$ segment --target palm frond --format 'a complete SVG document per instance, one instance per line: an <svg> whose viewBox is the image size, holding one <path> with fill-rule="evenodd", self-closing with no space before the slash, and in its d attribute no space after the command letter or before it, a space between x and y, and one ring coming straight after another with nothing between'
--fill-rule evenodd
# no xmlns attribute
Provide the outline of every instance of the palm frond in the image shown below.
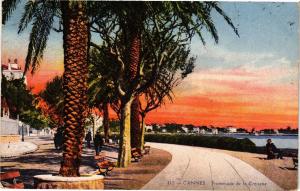
<svg viewBox="0 0 300 191"><path fill-rule="evenodd" d="M54 17L55 12L53 10L51 6L46 6L46 3L40 6L39 7L39 12L35 14L34 15L34 20L32 29L30 34L27 54L25 62L25 68L24 73L26 73L29 69L31 66L31 73L33 74L39 65L43 55L47 43L48 37L52 28Z"/></svg>
<svg viewBox="0 0 300 191"><path fill-rule="evenodd" d="M12 13L16 8L17 4L20 3L20 0L4 0L2 3L2 24L4 24L5 26L5 24L8 20Z"/></svg>
<svg viewBox="0 0 300 191"><path fill-rule="evenodd" d="M32 21L34 14L37 14L38 3L35 1L28 1L25 6L24 8L24 12L20 21L18 28L18 33L22 32L28 25L30 21Z"/></svg>
<svg viewBox="0 0 300 191"><path fill-rule="evenodd" d="M220 14L231 27L234 31L237 36L239 37L238 29L235 27L231 20L227 15L218 5L218 3L214 2L213 1L212 5L216 11Z"/></svg>

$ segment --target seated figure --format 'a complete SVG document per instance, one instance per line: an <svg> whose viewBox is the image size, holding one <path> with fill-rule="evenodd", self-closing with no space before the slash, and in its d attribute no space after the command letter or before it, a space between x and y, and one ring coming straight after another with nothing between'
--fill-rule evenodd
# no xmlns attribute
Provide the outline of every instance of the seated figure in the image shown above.
<svg viewBox="0 0 300 191"><path fill-rule="evenodd" d="M267 155L267 159L273 159L277 158L278 160L278 158L283 159L282 153L281 150L280 150L273 144L271 139L269 139L267 140L266 149Z"/></svg>

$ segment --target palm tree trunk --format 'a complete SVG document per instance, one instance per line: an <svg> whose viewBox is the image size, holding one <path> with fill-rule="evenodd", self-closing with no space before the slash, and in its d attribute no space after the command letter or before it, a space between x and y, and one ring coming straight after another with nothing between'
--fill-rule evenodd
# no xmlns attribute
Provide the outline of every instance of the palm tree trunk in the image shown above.
<svg viewBox="0 0 300 191"><path fill-rule="evenodd" d="M131 162L131 146L130 135L131 137L130 130L130 122L131 114L130 116L131 103L134 97L134 95L126 95L126 99L125 96L121 102L121 106L120 135L120 144L118 158L118 163L119 167L127 167ZM130 19L131 26L129 26L130 41L129 54L129 83L133 81L138 74L139 64L140 60L141 40L141 34L139 28L136 24L134 19Z"/></svg>
<svg viewBox="0 0 300 191"><path fill-rule="evenodd" d="M108 143L109 141L109 114L108 107L108 103L104 103L103 108L103 118L104 134L105 142Z"/></svg>
<svg viewBox="0 0 300 191"><path fill-rule="evenodd" d="M141 127L140 125L139 108L139 98L140 97L136 96L133 101L131 105L131 147L134 148L139 148L140 146Z"/></svg>
<svg viewBox="0 0 300 191"><path fill-rule="evenodd" d="M141 117L141 122L142 120L141 125L141 130L139 142L140 141L139 147L140 146L139 148L142 150L144 149L144 143L145 129L145 114L142 114Z"/></svg>
<svg viewBox="0 0 300 191"><path fill-rule="evenodd" d="M130 138L131 140L130 133L130 109L132 100L129 101L124 103L123 101L121 104L121 111L120 130L120 140L119 147L118 162L118 166L121 167L126 167L130 164L131 160L131 153Z"/></svg>
<svg viewBox="0 0 300 191"><path fill-rule="evenodd" d="M85 2L81 1L77 2L63 1L61 3L62 6L63 30L64 66L63 82L64 94L64 122L65 129L64 134L63 159L61 163L60 174L63 176L79 176L79 169L80 165L84 134L84 126L87 115L87 97L86 99L88 69L87 65L88 47L88 20L86 16Z"/></svg>

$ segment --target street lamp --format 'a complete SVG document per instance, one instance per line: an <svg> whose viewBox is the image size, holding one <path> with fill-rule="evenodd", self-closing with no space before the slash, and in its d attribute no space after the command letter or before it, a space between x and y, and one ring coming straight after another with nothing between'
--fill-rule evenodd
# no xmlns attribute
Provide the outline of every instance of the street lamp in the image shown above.
<svg viewBox="0 0 300 191"><path fill-rule="evenodd" d="M22 133L22 142L24 142L24 127L23 123L21 127Z"/></svg>

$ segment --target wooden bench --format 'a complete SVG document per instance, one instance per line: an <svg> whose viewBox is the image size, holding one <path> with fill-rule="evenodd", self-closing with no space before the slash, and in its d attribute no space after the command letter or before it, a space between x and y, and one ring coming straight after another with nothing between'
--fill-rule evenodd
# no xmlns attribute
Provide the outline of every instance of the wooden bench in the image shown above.
<svg viewBox="0 0 300 191"><path fill-rule="evenodd" d="M135 162L136 162L140 161L143 155L142 154L141 150L138 148L132 148L131 151L131 155Z"/></svg>
<svg viewBox="0 0 300 191"><path fill-rule="evenodd" d="M1 172L0 175L0 180L3 186L4 187L9 188L20 189L24 189L24 185L23 182L18 179L20 176L20 172L17 170L13 170L15 171Z"/></svg>
<svg viewBox="0 0 300 191"><path fill-rule="evenodd" d="M112 171L115 166L115 164L114 163L110 161L105 159L105 155L97 155L99 156L94 156L95 161L96 159L96 164L99 169L99 174L106 176L108 173L108 172Z"/></svg>
<svg viewBox="0 0 300 191"><path fill-rule="evenodd" d="M99 169L100 174L105 176L109 173L108 172L112 171L115 166L113 162L106 160L100 162L98 162L97 165Z"/></svg>
<svg viewBox="0 0 300 191"><path fill-rule="evenodd" d="M144 154L150 154L150 146L144 146Z"/></svg>

